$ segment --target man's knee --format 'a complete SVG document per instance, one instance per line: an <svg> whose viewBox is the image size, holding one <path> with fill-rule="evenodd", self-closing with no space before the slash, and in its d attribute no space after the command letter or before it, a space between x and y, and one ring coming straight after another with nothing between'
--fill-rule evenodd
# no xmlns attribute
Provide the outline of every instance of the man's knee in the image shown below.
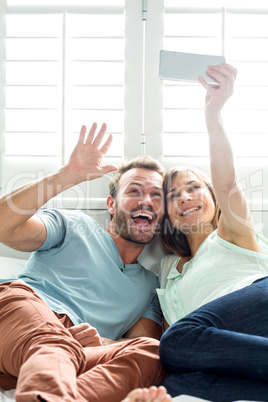
<svg viewBox="0 0 268 402"><path fill-rule="evenodd" d="M146 387L152 385L160 385L166 376L166 373L160 361L159 354L159 341L153 338L145 337L139 337L126 342L125 349L120 352L126 359L129 359L129 362L137 376L139 377L141 382L139 386Z"/></svg>
<svg viewBox="0 0 268 402"><path fill-rule="evenodd" d="M143 356L154 357L152 356L159 358L159 340L153 338L147 337L140 337L132 339L122 342L122 348L119 352L119 354L130 354L134 356Z"/></svg>

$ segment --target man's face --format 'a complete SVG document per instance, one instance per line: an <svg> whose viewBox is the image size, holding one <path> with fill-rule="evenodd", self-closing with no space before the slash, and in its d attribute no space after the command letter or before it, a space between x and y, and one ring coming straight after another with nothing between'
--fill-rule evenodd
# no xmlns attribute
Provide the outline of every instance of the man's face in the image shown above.
<svg viewBox="0 0 268 402"><path fill-rule="evenodd" d="M115 208L112 221L115 225L116 232L123 238L136 243L145 244L150 242L157 234L163 216L164 208L164 199L162 187L163 178L160 174L152 170L139 168L133 168L126 172L120 179L118 193L115 202Z"/></svg>

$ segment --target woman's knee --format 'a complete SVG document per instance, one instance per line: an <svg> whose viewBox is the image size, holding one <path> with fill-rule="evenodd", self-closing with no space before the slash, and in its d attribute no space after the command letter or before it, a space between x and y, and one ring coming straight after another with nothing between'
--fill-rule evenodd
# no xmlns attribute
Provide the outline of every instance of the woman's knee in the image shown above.
<svg viewBox="0 0 268 402"><path fill-rule="evenodd" d="M180 320L166 330L162 336L160 340L159 351L160 360L166 369L171 370L173 365L174 353L177 357L180 352L180 341L181 337L185 334L184 330L184 326Z"/></svg>
<svg viewBox="0 0 268 402"><path fill-rule="evenodd" d="M187 320L187 322L183 319L178 321L169 327L163 334L160 340L160 350L166 350L164 351L174 350L178 344L185 336L186 335L196 327L195 323Z"/></svg>
<svg viewBox="0 0 268 402"><path fill-rule="evenodd" d="M187 317L186 319L182 319L175 323L170 327L167 330L162 336L160 340L159 351L160 360L166 369L171 372L176 371L180 365L183 366L185 365L185 360L187 360L196 341L200 336L208 327L202 323L198 320L193 317Z"/></svg>

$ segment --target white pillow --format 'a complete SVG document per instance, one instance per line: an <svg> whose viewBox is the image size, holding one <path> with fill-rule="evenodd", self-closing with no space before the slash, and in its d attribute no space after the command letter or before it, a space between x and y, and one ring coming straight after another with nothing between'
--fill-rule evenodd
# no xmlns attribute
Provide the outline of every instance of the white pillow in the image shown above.
<svg viewBox="0 0 268 402"><path fill-rule="evenodd" d="M27 261L27 260L15 258L8 257L4 257L0 256L0 278L5 279L13 278L17 278L18 274L22 272Z"/></svg>

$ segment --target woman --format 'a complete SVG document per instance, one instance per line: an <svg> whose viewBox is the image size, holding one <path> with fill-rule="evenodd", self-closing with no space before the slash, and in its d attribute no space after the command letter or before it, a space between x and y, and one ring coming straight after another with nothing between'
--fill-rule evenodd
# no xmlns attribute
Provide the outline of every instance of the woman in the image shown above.
<svg viewBox="0 0 268 402"><path fill-rule="evenodd" d="M162 337L160 344L160 359L169 373L163 384L171 396L186 394L209 400L226 402L240 399L268 401L268 245L266 240L255 234L250 212L244 195L237 180L231 147L225 132L221 115L222 107L233 92L236 71L231 65L224 64L208 68L208 73L220 83L219 87L208 85L204 79L200 78L200 82L207 91L205 109L206 122L209 136L210 160L212 186L204 174L195 169L172 169L165 174L164 189L166 200L166 218L163 225L162 235L163 243L172 254L164 258L161 263L161 287L159 297L166 323L167 330Z"/></svg>

